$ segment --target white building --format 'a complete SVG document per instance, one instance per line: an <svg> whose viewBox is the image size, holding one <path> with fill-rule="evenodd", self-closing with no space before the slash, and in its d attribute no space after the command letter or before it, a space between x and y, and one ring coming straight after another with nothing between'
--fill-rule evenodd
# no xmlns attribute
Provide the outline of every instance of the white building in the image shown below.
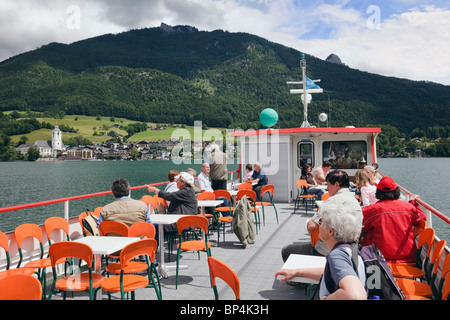
<svg viewBox="0 0 450 320"><path fill-rule="evenodd" d="M36 146L39 150L41 157L56 157L59 151L65 151L65 147L62 141L62 133L58 125L54 125L56 126L52 132L52 141L46 140L37 140L31 144L23 144L17 147L16 150L23 155L27 155L28 149L32 146Z"/></svg>
<svg viewBox="0 0 450 320"><path fill-rule="evenodd" d="M56 157L58 151L64 151L64 146L62 142L62 133L58 125L55 125L55 127L53 131L52 132L52 140L51 145L54 158L55 157Z"/></svg>

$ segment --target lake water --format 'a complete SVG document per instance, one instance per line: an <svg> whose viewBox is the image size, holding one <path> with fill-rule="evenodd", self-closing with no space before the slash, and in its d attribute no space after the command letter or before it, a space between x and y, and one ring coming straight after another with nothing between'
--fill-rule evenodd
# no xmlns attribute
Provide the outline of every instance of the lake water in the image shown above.
<svg viewBox="0 0 450 320"><path fill-rule="evenodd" d="M132 186L139 186L152 183L167 181L167 172L171 169L182 170L191 167L200 172L200 164L185 165L187 164L176 165L169 161L121 161L91 162L80 161L76 162L0 162L0 208L43 201L106 191L110 190L111 182L116 178L123 177L127 178ZM425 201L448 216L450 212L449 194L447 183L450 179L450 158L417 158L405 159L379 159L380 170L383 174L391 176L401 185L411 192L418 194ZM25 221L42 225L46 218L52 216L63 216L64 204L60 203L53 205L3 213L0 214L0 230L6 232L14 230L16 226ZM98 206L103 206L113 200L112 194L88 199L71 201L69 205L70 216L77 216L87 208L91 210ZM450 241L450 227L436 218L432 221L439 237ZM143 195L149 193L144 189L132 191L132 197L138 199ZM229 165L228 170L237 170L237 165Z"/></svg>

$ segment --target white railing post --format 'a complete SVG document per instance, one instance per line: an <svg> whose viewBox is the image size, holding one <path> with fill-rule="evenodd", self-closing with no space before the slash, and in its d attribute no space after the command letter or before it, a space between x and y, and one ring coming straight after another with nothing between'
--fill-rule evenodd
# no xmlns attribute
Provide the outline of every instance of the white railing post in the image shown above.
<svg viewBox="0 0 450 320"><path fill-rule="evenodd" d="M64 203L64 217L68 222L69 218L69 200L66 200Z"/></svg>
<svg viewBox="0 0 450 320"><path fill-rule="evenodd" d="M432 228L432 213L431 211L427 209L425 212L426 217L427 221L427 228Z"/></svg>

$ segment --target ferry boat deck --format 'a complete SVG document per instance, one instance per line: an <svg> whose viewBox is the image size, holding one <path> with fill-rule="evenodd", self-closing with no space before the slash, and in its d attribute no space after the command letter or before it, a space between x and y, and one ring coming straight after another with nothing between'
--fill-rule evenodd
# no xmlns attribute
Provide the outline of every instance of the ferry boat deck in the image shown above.
<svg viewBox="0 0 450 320"><path fill-rule="evenodd" d="M245 249L231 229L231 225L226 225L224 242L221 228L220 233L220 243L217 247L217 230L208 238L211 243L211 255L229 265L237 274L240 280L241 300L304 300L308 299L305 287L296 287L281 282L274 277L275 272L279 270L283 265L281 254L282 247L293 242L309 242L310 238L305 228L306 220L312 216L313 212L309 203L307 216L303 206L294 213L294 203L276 203L279 222L278 224L273 207L265 207L265 226L261 221L261 227L256 235L254 244ZM210 283L206 254L202 252L199 260L196 252L184 252L181 257L180 265L186 265L188 269L179 269L178 290L175 286L176 275L174 269L168 272L168 278L161 278L162 300L214 300L214 293ZM218 279L219 300L235 300L234 293L223 281ZM136 290L136 300L157 300L154 288L146 288ZM176 266L176 248L170 256L166 246L165 262L167 266ZM77 292L72 298L68 295L67 299L89 299L88 295L82 292ZM112 294L111 300L120 300L120 294ZM52 296L52 300L62 299L61 293ZM107 293L103 291L102 299L108 299Z"/></svg>

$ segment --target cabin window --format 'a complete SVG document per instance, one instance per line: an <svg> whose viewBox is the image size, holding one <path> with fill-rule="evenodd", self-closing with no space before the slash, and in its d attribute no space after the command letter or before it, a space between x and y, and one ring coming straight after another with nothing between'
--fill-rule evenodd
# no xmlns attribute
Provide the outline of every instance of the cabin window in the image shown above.
<svg viewBox="0 0 450 320"><path fill-rule="evenodd" d="M337 169L359 169L363 168L366 164L367 158L367 145L366 141L329 141L323 143L323 161L328 161L332 163L332 168Z"/></svg>
<svg viewBox="0 0 450 320"><path fill-rule="evenodd" d="M314 146L312 142L308 141L306 142L302 141L298 143L298 154L297 159L298 167L301 168L304 164L308 164L312 167L314 167L314 158L313 154L314 150Z"/></svg>

